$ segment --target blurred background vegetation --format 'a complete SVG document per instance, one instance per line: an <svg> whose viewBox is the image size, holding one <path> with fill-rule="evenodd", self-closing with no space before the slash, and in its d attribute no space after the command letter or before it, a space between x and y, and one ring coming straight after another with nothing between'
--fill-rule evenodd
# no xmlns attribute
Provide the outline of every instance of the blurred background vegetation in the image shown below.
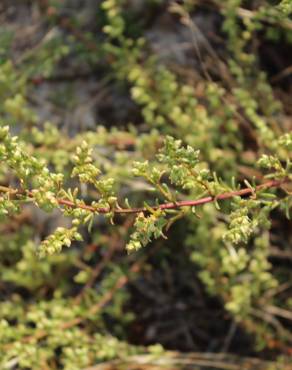
<svg viewBox="0 0 292 370"><path fill-rule="evenodd" d="M132 179L131 170L133 160L154 160L164 135L170 135L200 150L202 161L224 181L263 180L263 174L255 164L260 155L274 152L277 137L292 130L292 2L288 0L192 0L186 1L148 0L1 0L0 7L0 108L1 125L8 125L29 154L46 160L49 168L63 173L69 186L75 186L71 177L72 155L84 139L93 149L94 162L105 172L105 177L114 177L119 197L139 206L152 197L150 187L142 178ZM167 234L167 240L161 238L135 253L128 254L125 249L134 220L133 216L117 217L111 226L101 217L95 218L90 232L83 230L84 240L57 254L39 260L36 253L40 241L59 226L67 227L69 221L56 211L47 214L27 204L17 216L2 215L0 229L0 369L64 369L68 370L93 369L291 369L292 343L292 249L292 224L280 210L272 211L270 225L262 225L248 243L234 248L225 245L221 238L228 228L225 213L209 203L199 210L199 218L191 214L177 221ZM3 165L0 170L1 184L17 185L16 179ZM84 185L81 190L84 199L90 201L96 197L94 190Z"/></svg>

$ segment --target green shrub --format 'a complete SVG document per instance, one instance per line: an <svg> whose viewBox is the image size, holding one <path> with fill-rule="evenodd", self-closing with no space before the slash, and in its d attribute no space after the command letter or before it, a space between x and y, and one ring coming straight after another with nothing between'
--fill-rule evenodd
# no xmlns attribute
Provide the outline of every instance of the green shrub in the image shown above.
<svg viewBox="0 0 292 370"><path fill-rule="evenodd" d="M291 41L291 4L284 0L273 6L268 0L250 10L243 1L210 2L222 18L222 33L226 39L225 60L205 41L208 55L222 72L220 76L205 62L195 44L201 69L195 83L154 54L143 34L143 19L135 22L135 14L128 14L126 1L105 0L98 10L98 23L103 29L102 43L95 40L93 33L84 33L78 19L62 18L52 3L44 16L52 26L66 29L27 53L15 64L10 48L13 37L7 35L0 50L0 154L1 166L0 207L1 223L0 250L1 280L5 288L0 309L0 363L3 369L15 368L26 369L80 369L108 359L118 358L152 350L127 344L127 328L134 316L123 309L130 295L123 287L140 273L148 257L147 244L161 245L160 240L176 233L176 224L183 218L184 240L180 241L208 293L218 297L234 320L256 337L258 350L269 347L270 343L281 343L280 350L291 343L291 334L266 310L277 305L282 313L291 308L291 298L277 298L276 293L287 277L287 273L275 269L269 258L273 232L271 225L276 216L282 223L291 216L292 146L292 133L282 122L285 111L280 101L276 99L266 74L261 67L258 50L251 41L263 42L267 39ZM107 127L101 125L92 130L84 130L73 136L53 123L42 119L31 100L38 81L52 78L69 59L89 68L100 68L117 89L130 96L138 114L140 124L131 124ZM205 5L195 1L189 1L184 4L171 3L170 12L192 33L192 14ZM52 219L62 219L52 232L37 232L36 227L21 221L26 212L32 212L32 203L38 219L46 213L52 214ZM90 243L101 248L102 266L95 269L96 251L90 248ZM284 237L281 242L284 249L289 246ZM109 331L107 316L113 323ZM145 7L158 6L148 1Z"/></svg>

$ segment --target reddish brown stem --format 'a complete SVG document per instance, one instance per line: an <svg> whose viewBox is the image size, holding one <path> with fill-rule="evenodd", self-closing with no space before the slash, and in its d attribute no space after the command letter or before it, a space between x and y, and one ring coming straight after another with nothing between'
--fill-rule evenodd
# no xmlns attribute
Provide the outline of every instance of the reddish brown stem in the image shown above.
<svg viewBox="0 0 292 370"><path fill-rule="evenodd" d="M245 188L240 190L222 193L215 197L210 196L202 198L195 200L188 200L175 202L171 202L162 204L152 207L155 210L159 209L162 210L177 209L177 208L197 206L212 202L216 200L223 200L235 197L236 196L242 196L249 195L260 190L281 186L281 185L289 180L283 179L281 180L272 180L263 184L259 185L253 189L251 188ZM140 208L114 209L114 213L119 214L126 214L133 213L148 212L147 208L143 207ZM72 207L72 208L77 206L75 204L67 200L59 199L58 202L61 205ZM80 205L79 208L85 209L94 212L98 210L92 206L84 205ZM98 213L106 214L110 212L110 209L106 208L99 208Z"/></svg>
<svg viewBox="0 0 292 370"><path fill-rule="evenodd" d="M210 196L194 200L189 200L174 202L165 203L151 207L156 211L157 209L164 210L176 209L184 207L192 207L201 205L215 201L228 199L237 196L244 196L252 194L257 191L274 187L279 187L285 183L289 182L289 179L284 179L280 180L272 180L257 186L254 189L250 188L246 188L239 190L227 192L220 194L215 197ZM92 212L102 214L106 214L110 212L114 212L116 214L130 214L150 211L146 207L134 208L118 208L111 210L108 208L97 208L89 205L83 204L77 204L71 201L64 199L57 199L58 205L65 206L71 208L78 208L86 210ZM33 193L30 191L24 192L23 190L8 188L9 187L0 186L0 192L4 192L9 193L16 195L26 195L31 198L33 198Z"/></svg>

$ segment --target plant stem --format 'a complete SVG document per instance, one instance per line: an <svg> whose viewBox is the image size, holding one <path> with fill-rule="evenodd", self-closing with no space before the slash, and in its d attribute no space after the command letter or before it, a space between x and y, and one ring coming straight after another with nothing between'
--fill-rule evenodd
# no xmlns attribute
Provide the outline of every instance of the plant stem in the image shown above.
<svg viewBox="0 0 292 370"><path fill-rule="evenodd" d="M152 207L154 211L155 210L165 210L176 209L184 207L193 207L220 200L230 199L236 196L243 196L250 195L258 191L274 187L280 187L282 184L292 181L287 178L279 180L272 180L257 186L253 189L249 187L234 191L228 192L223 193L216 196L210 196L194 200L187 200L175 202L170 202L157 205ZM73 208L78 208L86 210L95 213L102 214L106 214L112 212L116 214L128 214L144 212L150 211L145 207L133 208L118 208L114 209L106 208L97 208L89 205L83 204L77 204L71 201L64 199L57 199L58 205ZM33 194L32 191L26 191L19 189L15 189L8 187L4 186L0 186L0 193L8 193L14 195L25 195L29 197L29 198L33 198Z"/></svg>

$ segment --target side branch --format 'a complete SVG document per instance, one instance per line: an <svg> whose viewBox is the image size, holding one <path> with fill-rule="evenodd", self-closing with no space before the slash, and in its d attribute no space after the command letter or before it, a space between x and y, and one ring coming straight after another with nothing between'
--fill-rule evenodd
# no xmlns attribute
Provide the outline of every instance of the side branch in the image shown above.
<svg viewBox="0 0 292 370"><path fill-rule="evenodd" d="M250 188L244 188L236 191L226 192L219 195L215 197L210 196L194 200L189 200L174 202L164 203L151 207L155 210L165 210L176 209L184 207L192 207L201 205L212 202L216 200L223 200L232 198L236 196L245 196L250 195L258 191L275 187L280 187L282 184L292 181L287 178L279 180L272 180L257 186L254 189ZM147 212L150 210L144 207L134 208L117 208L113 209L107 208L97 208L89 205L83 204L77 204L71 201L64 199L56 199L59 205L75 209L78 208L86 210L95 213L102 214L106 214L112 212L116 214L130 214L143 212ZM28 196L29 198L33 198L33 193L30 191L26 191L19 189L15 189L8 187L4 186L0 186L0 193L8 193L15 196Z"/></svg>

